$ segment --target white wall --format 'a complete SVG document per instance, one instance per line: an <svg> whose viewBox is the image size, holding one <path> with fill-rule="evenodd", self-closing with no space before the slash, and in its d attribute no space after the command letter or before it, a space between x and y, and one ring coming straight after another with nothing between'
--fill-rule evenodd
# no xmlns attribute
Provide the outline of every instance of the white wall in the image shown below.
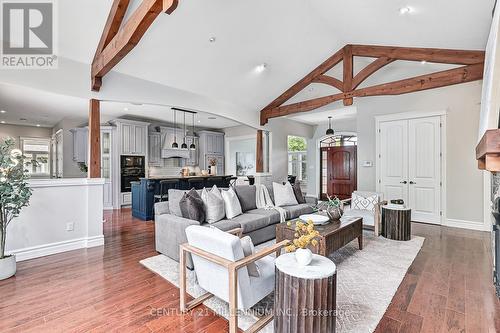
<svg viewBox="0 0 500 333"><path fill-rule="evenodd" d="M80 248L99 246L104 244L103 231L103 179L64 179L50 180L31 180L30 184L33 189L33 194L30 200L30 205L22 210L20 216L12 221L8 228L6 248L7 252L16 254L18 261L29 259ZM74 231L66 231L67 223L73 223Z"/></svg>
<svg viewBox="0 0 500 333"><path fill-rule="evenodd" d="M30 126L22 126L16 125L0 124L0 138L5 139L3 138L11 137L16 140L17 146L19 149L19 138L22 137L50 138L52 134L52 128L46 128Z"/></svg>
<svg viewBox="0 0 500 333"><path fill-rule="evenodd" d="M227 175L236 175L236 155L238 152L245 153L252 153L255 158L256 154L256 135L251 136L237 138L233 137L226 138L227 142L226 147L227 147L226 156L226 163L225 167ZM254 175L256 163L254 163L253 171L250 172L249 175Z"/></svg>
<svg viewBox="0 0 500 333"><path fill-rule="evenodd" d="M262 128L270 132L271 149L270 154L270 172L272 175L273 181L282 182L287 180L288 172L288 136L291 135L303 137L307 139L313 138L314 130L314 126L297 122L286 118L275 118L269 120L269 123ZM256 131L258 130L249 126L242 125L224 129L226 136L226 140L231 137L252 136L256 136Z"/></svg>
<svg viewBox="0 0 500 333"><path fill-rule="evenodd" d="M398 96L377 97L357 100L358 161L369 160L376 162L375 116L380 115L413 111L430 111L447 110L447 195L447 219L477 222L483 222L483 184L482 173L478 170L475 155L475 150L479 120L479 114L481 94L481 81L464 84ZM363 168L358 164L358 189L372 191L376 189L376 168Z"/></svg>
<svg viewBox="0 0 500 333"><path fill-rule="evenodd" d="M288 136L290 135L303 137L307 139L313 138L314 130L314 126L301 123L284 118L273 118L269 122L265 127L265 129L271 131L271 172L273 176L273 180L279 182L287 180L288 172Z"/></svg>

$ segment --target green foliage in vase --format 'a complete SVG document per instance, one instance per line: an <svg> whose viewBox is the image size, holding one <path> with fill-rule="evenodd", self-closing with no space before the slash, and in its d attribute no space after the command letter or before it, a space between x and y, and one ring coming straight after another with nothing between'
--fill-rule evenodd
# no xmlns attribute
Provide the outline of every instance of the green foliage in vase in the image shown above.
<svg viewBox="0 0 500 333"><path fill-rule="evenodd" d="M341 200L336 196L335 195L332 199L328 194L327 196L327 200L328 198L327 205L330 207L340 207L341 205Z"/></svg>
<svg viewBox="0 0 500 333"><path fill-rule="evenodd" d="M19 149L14 149L15 145L15 141L11 138L7 138L0 142L0 259L5 258L5 251L7 227L15 217L19 216L22 208L28 206L32 191L27 181L30 176L28 170L25 169L26 162L25 161L26 158ZM30 163L38 163L35 161L30 161Z"/></svg>

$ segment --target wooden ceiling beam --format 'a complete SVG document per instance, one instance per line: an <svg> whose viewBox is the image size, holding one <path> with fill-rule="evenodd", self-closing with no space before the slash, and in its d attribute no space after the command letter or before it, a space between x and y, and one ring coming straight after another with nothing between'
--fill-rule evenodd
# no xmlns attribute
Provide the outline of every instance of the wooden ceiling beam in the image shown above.
<svg viewBox="0 0 500 333"><path fill-rule="evenodd" d="M334 67L336 65L342 61L343 57L343 50L341 49L329 58L303 78L286 91L264 108L264 109L271 109L281 105L297 94L299 92L313 82L313 80L319 76L324 74Z"/></svg>
<svg viewBox="0 0 500 333"><path fill-rule="evenodd" d="M341 91L343 91L344 87L343 86L343 82L333 77L326 75L319 75L319 76L313 79L313 83L320 83L329 85Z"/></svg>
<svg viewBox="0 0 500 333"><path fill-rule="evenodd" d="M354 97L381 96L384 95L397 95L414 92L437 88L463 83L479 80L483 78L484 63L480 63L443 71L437 72L416 77L368 87L364 88L348 93Z"/></svg>
<svg viewBox="0 0 500 333"><path fill-rule="evenodd" d="M352 90L353 72L353 62L352 45L346 45L343 50L344 50L343 61L343 92L347 92ZM353 98L345 98L343 101L344 106L349 106L353 104Z"/></svg>
<svg viewBox="0 0 500 333"><path fill-rule="evenodd" d="M96 56L92 64L91 74L92 80L92 90L99 91L102 78L132 50L139 42L158 15L163 12L170 14L177 8L178 0L143 0L121 29L117 31L108 43L103 42L104 46L101 52L96 52ZM108 17L108 21L112 21L108 27L108 23L105 28L108 32L105 31L101 40L107 40L116 27L118 21L123 9L116 4L116 2L122 3L116 0L113 4L112 9Z"/></svg>
<svg viewBox="0 0 500 333"><path fill-rule="evenodd" d="M352 45L353 56L370 57L376 58L385 57L397 60L416 61L424 61L438 63L455 64L470 65L484 62L485 51L456 50L448 49L422 48L395 47L389 46L356 45Z"/></svg>
<svg viewBox="0 0 500 333"><path fill-rule="evenodd" d="M390 95L397 95L464 83L482 79L484 67L484 63L480 63L434 73L378 85L351 91L331 95L282 106L272 109L263 111L261 115L261 120L273 118L297 113L310 111L332 103L338 101L356 97L360 97Z"/></svg>
<svg viewBox="0 0 500 333"><path fill-rule="evenodd" d="M357 87L371 75L383 67L393 62L395 60L387 57L380 57L368 65L359 72L353 79L352 86L352 90L356 89Z"/></svg>
<svg viewBox="0 0 500 333"><path fill-rule="evenodd" d="M349 44L337 52L305 77L277 98L262 110L260 114L261 125L265 125L270 118L278 117L293 113L310 111L339 100L343 100L345 105L352 105L354 97L359 97L383 95L393 95L435 88L482 79L485 55L485 51L473 51L427 48L416 48L363 45L353 45ZM449 70L361 89L356 89L360 84L377 71L396 60L417 61L425 61L439 63L465 65L459 68ZM282 105L299 92L313 82L328 84L342 91L341 93L331 95L287 105ZM353 72L353 60L355 56L378 58L363 69L354 77ZM324 74L339 63L343 60L343 77L342 81Z"/></svg>
<svg viewBox="0 0 500 333"><path fill-rule="evenodd" d="M99 55L114 37L115 37L119 30L122 23L130 2L130 0L114 0L112 5L98 45L94 57L95 62Z"/></svg>

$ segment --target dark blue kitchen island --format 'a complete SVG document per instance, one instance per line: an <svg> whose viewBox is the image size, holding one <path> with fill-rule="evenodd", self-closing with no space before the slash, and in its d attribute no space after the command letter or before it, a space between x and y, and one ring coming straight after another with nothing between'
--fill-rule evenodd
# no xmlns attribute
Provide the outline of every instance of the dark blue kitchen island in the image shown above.
<svg viewBox="0 0 500 333"><path fill-rule="evenodd" d="M137 218L146 221L154 219L154 212L155 194L160 194L160 182L163 180L179 180L178 188L180 189L187 190L192 188L201 189L204 187L211 187L215 183L220 187L229 187L229 178L233 177L229 175L215 176L192 176L184 177L180 176L176 177L158 177L142 178L138 181L131 183L132 199L132 215Z"/></svg>

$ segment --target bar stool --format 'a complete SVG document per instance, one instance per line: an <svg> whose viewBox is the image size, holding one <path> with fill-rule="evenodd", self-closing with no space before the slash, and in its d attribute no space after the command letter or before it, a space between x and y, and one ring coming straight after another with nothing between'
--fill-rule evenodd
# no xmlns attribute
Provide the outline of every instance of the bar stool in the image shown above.
<svg viewBox="0 0 500 333"><path fill-rule="evenodd" d="M250 175L248 177L247 175L249 185L255 185L255 177Z"/></svg>
<svg viewBox="0 0 500 333"><path fill-rule="evenodd" d="M226 180L228 180L228 186L226 187L234 187L236 184L238 177L232 176L234 177L230 177Z"/></svg>
<svg viewBox="0 0 500 333"><path fill-rule="evenodd" d="M215 185L220 188L221 187L223 187L224 177L220 177L215 176L208 178L207 177L206 186L208 188L210 188L214 186Z"/></svg>
<svg viewBox="0 0 500 333"><path fill-rule="evenodd" d="M168 201L168 190L171 189L178 189L179 187L179 180L177 179L172 179L170 180L161 180L159 184L159 193L154 195L154 198L155 202L166 201Z"/></svg>
<svg viewBox="0 0 500 333"><path fill-rule="evenodd" d="M204 178L189 178L188 181L189 189L195 188L196 189L201 189L204 187L205 183L205 182Z"/></svg>

